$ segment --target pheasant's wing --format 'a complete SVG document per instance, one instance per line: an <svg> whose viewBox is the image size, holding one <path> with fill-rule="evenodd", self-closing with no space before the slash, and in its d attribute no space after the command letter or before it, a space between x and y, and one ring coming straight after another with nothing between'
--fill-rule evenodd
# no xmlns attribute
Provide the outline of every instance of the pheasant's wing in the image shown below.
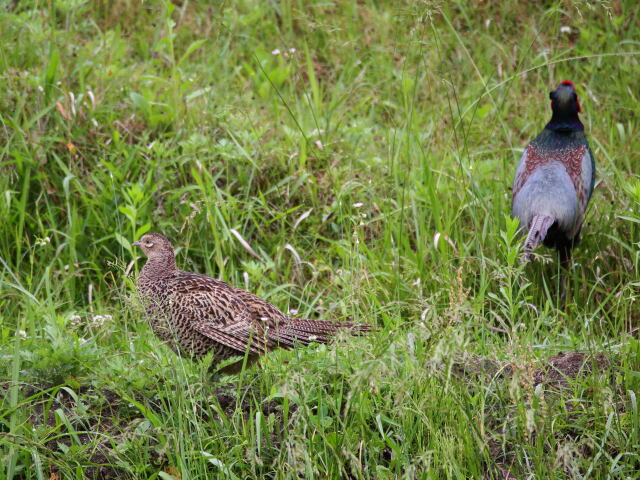
<svg viewBox="0 0 640 480"><path fill-rule="evenodd" d="M188 318L191 326L200 333L213 340L242 352L248 348L252 353L261 354L269 349L263 335L261 325L253 320L249 309L242 299L237 296L233 288L222 282L203 275L181 272L180 278L172 286L172 309L174 315L178 314Z"/></svg>
<svg viewBox="0 0 640 480"><path fill-rule="evenodd" d="M531 172L527 170L527 159L528 157L529 145L524 151L519 162L514 178L512 189L512 199L514 199L526 182Z"/></svg>
<svg viewBox="0 0 640 480"><path fill-rule="evenodd" d="M254 321L259 323L265 327L272 329L276 329L288 323L289 317L272 304L250 292L241 289L233 288L237 296L246 306L250 315Z"/></svg>
<svg viewBox="0 0 640 480"><path fill-rule="evenodd" d="M595 181L596 169L594 156L592 151L590 147L587 142L586 148L586 152L584 156L583 155L582 166L583 187L585 190L585 197L587 202L589 201L595 185Z"/></svg>
<svg viewBox="0 0 640 480"><path fill-rule="evenodd" d="M261 354L265 353L268 349L265 343L259 334L255 333L255 329L247 329L240 335L237 334L240 332L229 333L207 322L197 322L193 324L193 328L201 334L217 342L232 348L240 352L244 352L248 349L250 353Z"/></svg>

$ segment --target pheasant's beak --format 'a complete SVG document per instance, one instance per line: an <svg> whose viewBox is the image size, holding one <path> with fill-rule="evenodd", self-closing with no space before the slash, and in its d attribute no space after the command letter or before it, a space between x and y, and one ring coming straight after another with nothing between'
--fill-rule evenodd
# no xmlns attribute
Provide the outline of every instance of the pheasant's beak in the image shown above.
<svg viewBox="0 0 640 480"><path fill-rule="evenodd" d="M139 241L135 241L131 244L134 246L140 246L140 242Z"/></svg>

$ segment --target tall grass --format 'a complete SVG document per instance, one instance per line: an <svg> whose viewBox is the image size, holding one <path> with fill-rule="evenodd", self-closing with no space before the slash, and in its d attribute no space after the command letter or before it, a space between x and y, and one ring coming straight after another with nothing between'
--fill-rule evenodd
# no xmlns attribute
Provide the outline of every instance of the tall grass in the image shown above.
<svg viewBox="0 0 640 480"><path fill-rule="evenodd" d="M0 459L7 478L287 478L638 478L640 444L639 379L640 192L638 175L639 7L633 2L523 4L516 2L239 2L31 1L6 4L0 14L0 122L0 219ZM161 231L175 242L181 268L205 273L251 291L299 316L373 323L380 328L373 335L289 352L275 352L237 376L210 376L207 365L178 358L152 335L136 303L133 283L143 260L130 244L146 231ZM520 267L517 226L509 218L510 186L521 151L549 119L547 92L566 77L575 81L584 111L582 118L596 157L598 182L575 257L566 309L560 299L558 265L552 253L541 249L539 261ZM580 374L558 381L547 361L568 350L587 354Z"/></svg>

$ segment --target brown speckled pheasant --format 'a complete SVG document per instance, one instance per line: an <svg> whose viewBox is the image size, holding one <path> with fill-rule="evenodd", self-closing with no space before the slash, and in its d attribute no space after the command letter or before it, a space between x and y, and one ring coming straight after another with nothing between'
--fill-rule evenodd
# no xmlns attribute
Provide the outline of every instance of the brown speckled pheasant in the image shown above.
<svg viewBox="0 0 640 480"><path fill-rule="evenodd" d="M212 351L214 355L214 363L236 356L244 355L247 349L250 356L257 356L277 347L289 348L299 344L308 344L314 342L326 343L339 329L346 328L356 333L369 331L370 326L295 318L288 316L271 304L251 293L231 286L221 281L199 274L178 270L172 244L162 235L151 232L132 244L140 247L148 258L138 278L137 288L146 307L148 320L155 334L170 345L177 353L191 357L199 358Z"/></svg>

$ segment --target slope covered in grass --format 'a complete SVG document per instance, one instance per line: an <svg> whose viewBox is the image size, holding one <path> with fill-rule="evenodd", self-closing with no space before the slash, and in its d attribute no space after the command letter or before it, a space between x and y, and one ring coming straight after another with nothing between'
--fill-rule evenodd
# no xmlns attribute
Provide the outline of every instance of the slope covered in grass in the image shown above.
<svg viewBox="0 0 640 480"><path fill-rule="evenodd" d="M2 478L359 478L637 478L640 462L640 341L640 227L639 132L640 6L635 2L444 2L166 1L28 1L0 3L0 272L0 453ZM252 291L285 310L310 318L373 323L379 327L372 335L265 356L261 363L235 376L211 378L207 364L181 360L151 334L134 296L134 280L144 261L130 243L146 231L160 231L173 240L181 268L205 273ZM584 113L581 117L597 161L597 183L575 259L566 309L560 307L558 265L552 252L540 249L538 261L520 267L515 224L509 218L511 180L523 148L550 118L548 92L564 78L575 81Z"/></svg>

